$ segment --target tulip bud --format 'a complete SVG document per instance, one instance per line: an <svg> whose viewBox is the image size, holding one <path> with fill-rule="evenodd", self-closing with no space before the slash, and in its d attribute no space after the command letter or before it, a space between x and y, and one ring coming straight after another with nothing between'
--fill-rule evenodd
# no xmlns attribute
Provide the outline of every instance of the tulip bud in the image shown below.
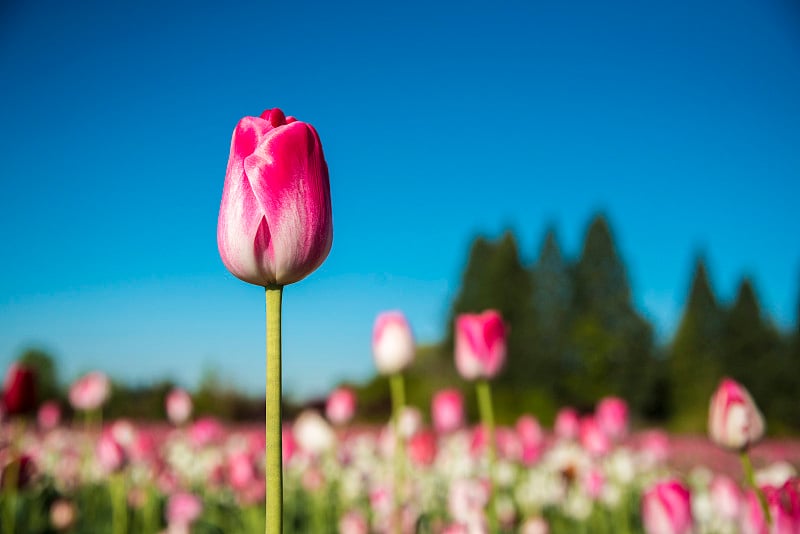
<svg viewBox="0 0 800 534"><path fill-rule="evenodd" d="M646 491L642 498L642 517L645 529L648 534L688 534L692 529L693 521L691 509L691 496L688 488L676 480L668 480L656 484Z"/></svg>
<svg viewBox="0 0 800 534"><path fill-rule="evenodd" d="M415 345L413 335L404 315L398 311L388 311L378 315L375 322L373 333L373 354L377 369L381 374L388 375L398 373L409 366L415 356Z"/></svg>
<svg viewBox="0 0 800 534"><path fill-rule="evenodd" d="M321 265L329 253L332 242L332 213L328 171L318 133L310 124L285 117L280 109L267 110L259 117L244 117L238 123L233 134L218 222L217 239L221 259L229 271L243 281L262 286L290 284L303 279Z"/></svg>
<svg viewBox="0 0 800 534"><path fill-rule="evenodd" d="M447 433L455 431L462 426L464 421L463 398L461 392L455 389L448 389L437 392L432 399L432 419L435 430L440 433Z"/></svg>
<svg viewBox="0 0 800 534"><path fill-rule="evenodd" d="M180 425L186 422L191 415L193 406L191 397L185 390L178 388L174 388L167 396L165 402L165 406L168 418L174 425Z"/></svg>
<svg viewBox="0 0 800 534"><path fill-rule="evenodd" d="M465 380L473 380L479 378L492 378L498 374L504 364L506 355L506 328L499 313L494 310L488 310L480 314L461 314L456 318L455 357L456 368Z"/></svg>
<svg viewBox="0 0 800 534"><path fill-rule="evenodd" d="M309 410L308 410L301 413L296 420L293 429L294 438L302 450L313 455L319 455L333 447L336 439L334 432L326 421L317 413Z"/></svg>
<svg viewBox="0 0 800 534"><path fill-rule="evenodd" d="M737 382L729 378L724 378L711 398L709 413L708 427L710 438L717 444L723 447L734 450L743 450L756 442L763 436L765 429L764 419L747 390Z"/></svg>
<svg viewBox="0 0 800 534"><path fill-rule="evenodd" d="M109 396L110 392L110 383L108 377L104 374L100 372L91 372L72 383L69 392L69 400L73 407L78 410L89 411L98 409L105 403Z"/></svg>
<svg viewBox="0 0 800 534"><path fill-rule="evenodd" d="M615 397L605 397L599 402L596 409L596 418L598 423L607 436L613 440L619 440L623 438L627 435L628 427L628 407L626 403L623 399Z"/></svg>
<svg viewBox="0 0 800 534"><path fill-rule="evenodd" d="M170 496L166 508L166 518L170 527L185 528L188 533L188 527L199 518L203 510L203 504L199 497L189 493L179 492Z"/></svg>
<svg viewBox="0 0 800 534"><path fill-rule="evenodd" d="M106 473L112 473L122 469L126 461L125 451L115 438L111 432L107 431L102 433L98 441L96 449L96 456L99 464Z"/></svg>
<svg viewBox="0 0 800 534"><path fill-rule="evenodd" d="M570 407L566 407L559 410L556 417L554 427L554 431L557 436L562 439L567 439L571 440L577 438L579 433L579 425L580 427L578 412L574 409Z"/></svg>
<svg viewBox="0 0 800 534"><path fill-rule="evenodd" d="M416 466L423 467L429 466L434 462L437 452L436 441L436 437L434 433L430 431L422 430L413 435L409 440L408 453L411 460Z"/></svg>
<svg viewBox="0 0 800 534"><path fill-rule="evenodd" d="M741 514L743 497L742 492L733 480L722 474L718 474L714 478L709 486L709 491L713 510L715 516L729 520L736 520Z"/></svg>
<svg viewBox="0 0 800 534"><path fill-rule="evenodd" d="M611 444L607 435L602 430L594 417L584 417L580 422L580 427L579 432L581 445L586 451L595 456L601 456L607 454L611 448Z"/></svg>
<svg viewBox="0 0 800 534"><path fill-rule="evenodd" d="M333 391L328 398L326 404L326 417L335 425L343 425L348 423L354 416L356 407L356 396L352 389L341 387Z"/></svg>
<svg viewBox="0 0 800 534"><path fill-rule="evenodd" d="M40 428L45 431L51 430L56 427L57 427L60 422L61 416L61 409L58 403L54 401L48 401L41 405L37 413L37 421Z"/></svg>
<svg viewBox="0 0 800 534"><path fill-rule="evenodd" d="M2 401L3 408L4 413L11 415L22 414L34 410L36 402L36 396L35 375L32 369L22 364L14 363L8 369L3 386Z"/></svg>
<svg viewBox="0 0 800 534"><path fill-rule="evenodd" d="M67 531L74 525L76 517L76 510L73 503L65 499L58 499L50 506L50 522L54 529L58 531Z"/></svg>

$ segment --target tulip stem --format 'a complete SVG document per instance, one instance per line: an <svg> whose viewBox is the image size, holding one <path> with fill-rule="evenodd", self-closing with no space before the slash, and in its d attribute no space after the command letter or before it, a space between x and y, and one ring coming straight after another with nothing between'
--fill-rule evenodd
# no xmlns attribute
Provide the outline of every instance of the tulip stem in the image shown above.
<svg viewBox="0 0 800 534"><path fill-rule="evenodd" d="M405 403L405 392L404 381L402 373L398 372L390 375L390 388L393 412L392 416L395 441L394 461L395 465L394 497L396 520L396 531L400 532L402 528L402 509L404 502L403 497L404 475L404 440L401 432L400 423L401 416Z"/></svg>
<svg viewBox="0 0 800 534"><path fill-rule="evenodd" d="M282 534L283 508L281 416L281 312L282 286L266 286L266 445L265 469L266 485L266 534Z"/></svg>
<svg viewBox="0 0 800 534"><path fill-rule="evenodd" d="M740 452L740 458L743 468L747 484L753 489L760 503L766 521L769 526L772 523L770 511L765 497L763 493L757 485L755 479L753 466L746 448Z"/></svg>
<svg viewBox="0 0 800 534"><path fill-rule="evenodd" d="M476 388L480 417L486 433L488 460L488 470L490 490L488 505L488 519L490 532L498 532L498 528L494 497L494 467L496 454L495 450L494 427L494 417L490 385L488 380L482 379L476 383Z"/></svg>

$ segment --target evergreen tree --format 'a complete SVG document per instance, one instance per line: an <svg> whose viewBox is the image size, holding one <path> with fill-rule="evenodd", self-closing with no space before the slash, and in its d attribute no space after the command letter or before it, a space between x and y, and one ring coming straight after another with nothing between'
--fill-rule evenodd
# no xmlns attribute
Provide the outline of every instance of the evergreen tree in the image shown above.
<svg viewBox="0 0 800 534"><path fill-rule="evenodd" d="M676 426L681 430L704 431L707 417L708 402L722 375L722 351L721 342L724 325L724 314L715 297L704 261L701 257L697 260L687 302L677 331L669 351L669 364L673 417Z"/></svg>
<svg viewBox="0 0 800 534"><path fill-rule="evenodd" d="M654 363L652 331L649 324L638 314L633 305L624 265L616 249L608 223L604 216L598 215L591 222L587 232L582 253L574 269L574 296L571 316L570 339L564 360L568 373L568 387L575 403L585 408L591 407L601 396L613 394L626 398L639 413L646 401Z"/></svg>
<svg viewBox="0 0 800 534"><path fill-rule="evenodd" d="M22 363L34 369L36 376L36 388L37 400L39 403L51 400L56 400L60 396L57 367L53 357L43 350L32 348L24 351L18 360Z"/></svg>
<svg viewBox="0 0 800 534"><path fill-rule="evenodd" d="M562 356L566 348L569 329L569 317L573 296L573 288L569 264L564 259L554 229L549 229L545 236L538 259L532 270L532 296L533 312L532 333L533 345L529 347L532 381L547 391L551 397L560 400L566 400L564 377L565 369L562 365Z"/></svg>
<svg viewBox="0 0 800 534"><path fill-rule="evenodd" d="M507 362L499 380L508 384L529 385L531 377L528 354L533 343L531 326L532 316L532 280L521 260L516 238L507 230L496 242L490 242L480 236L473 244L463 278L461 289L453 304L448 324L447 354L452 355L454 322L457 315L463 313L479 313L488 309L495 309L500 312L509 328Z"/></svg>

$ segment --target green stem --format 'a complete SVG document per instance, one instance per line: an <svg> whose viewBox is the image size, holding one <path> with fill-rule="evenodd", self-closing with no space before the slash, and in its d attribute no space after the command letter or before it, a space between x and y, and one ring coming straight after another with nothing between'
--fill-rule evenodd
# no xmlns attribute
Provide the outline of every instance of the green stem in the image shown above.
<svg viewBox="0 0 800 534"><path fill-rule="evenodd" d="M112 530L113 534L126 534L128 530L127 525L127 510L125 480L121 473L115 473L111 478L109 488L112 507Z"/></svg>
<svg viewBox="0 0 800 534"><path fill-rule="evenodd" d="M158 527L156 517L156 510L157 504L155 490L149 486L146 490L146 499L143 511L143 523L145 534L152 534L158 531Z"/></svg>
<svg viewBox="0 0 800 534"><path fill-rule="evenodd" d="M265 475L266 479L266 512L265 517L266 525L265 534L282 534L283 508L281 421L281 312L282 286L266 286L266 441Z"/></svg>
<svg viewBox="0 0 800 534"><path fill-rule="evenodd" d="M390 376L390 385L393 414L393 425L395 438L394 465L395 472L394 495L396 528L398 533L402 527L402 507L404 502L402 493L404 485L404 465L405 461L404 440L401 434L400 423L400 419L405 403L405 392L403 374L398 372Z"/></svg>
<svg viewBox="0 0 800 534"><path fill-rule="evenodd" d="M496 454L495 450L494 427L494 416L490 385L487 380L483 379L476 382L476 390L481 421L486 431L488 462L488 469L490 488L490 493L488 507L489 532L498 532L498 524L494 499L495 495L494 488L494 467Z"/></svg>
<svg viewBox="0 0 800 534"><path fill-rule="evenodd" d="M756 494L761 505L764 516L768 525L772 523L770 511L765 497L763 493L757 485L755 480L754 471L750 457L746 449L745 449L740 452L740 458L743 468L747 484L752 488Z"/></svg>

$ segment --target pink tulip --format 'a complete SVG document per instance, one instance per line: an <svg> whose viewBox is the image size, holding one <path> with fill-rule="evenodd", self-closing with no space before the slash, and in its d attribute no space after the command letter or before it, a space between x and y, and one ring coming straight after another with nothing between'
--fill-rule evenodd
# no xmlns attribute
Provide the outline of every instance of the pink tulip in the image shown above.
<svg viewBox="0 0 800 534"><path fill-rule="evenodd" d="M554 431L558 438L572 440L578 437L580 425L578 412L574 408L568 407L563 407L557 414L554 426Z"/></svg>
<svg viewBox="0 0 800 534"><path fill-rule="evenodd" d="M404 315L398 311L388 311L378 315L374 324L372 344L373 354L377 369L381 374L388 375L397 373L408 367L413 360L415 353L415 342L409 325Z"/></svg>
<svg viewBox="0 0 800 534"><path fill-rule="evenodd" d="M107 376L100 372L95 371L87 374L74 382L70 388L69 393L69 400L72 406L77 410L90 411L99 409L106 401L110 394L110 382Z"/></svg>
<svg viewBox="0 0 800 534"><path fill-rule="evenodd" d="M606 482L606 478L603 473L599 468L592 468L584 474L583 478L581 481L584 492L591 498L595 500L600 498Z"/></svg>
<svg viewBox="0 0 800 534"><path fill-rule="evenodd" d="M769 507L772 523L770 530L771 534L796 534L800 533L800 479L796 478L788 479L781 487L766 486L762 488ZM754 496L747 496L751 500Z"/></svg>
<svg viewBox="0 0 800 534"><path fill-rule="evenodd" d="M507 332L501 316L496 310L488 310L480 314L461 314L456 318L455 355L456 368L465 380L474 380L478 378L492 378L498 374L504 364L506 356L506 338Z"/></svg>
<svg viewBox="0 0 800 534"><path fill-rule="evenodd" d="M203 510L203 505L200 498L190 493L178 492L170 496L166 508L166 519L170 526L182 527L186 528L199 518Z"/></svg>
<svg viewBox="0 0 800 534"><path fill-rule="evenodd" d="M8 369L3 385L2 399L0 399L5 414L12 415L27 413L35 409L36 399L36 392L35 375L34 370L20 363L13 363Z"/></svg>
<svg viewBox="0 0 800 534"><path fill-rule="evenodd" d="M168 418L174 425L180 425L186 422L191 415L193 407L191 396L184 390L180 388L173 388L168 394L165 400L165 406Z"/></svg>
<svg viewBox="0 0 800 534"><path fill-rule="evenodd" d="M607 454L611 448L611 444L607 435L600 427L595 417L584 417L580 422L580 427L579 432L581 445L586 451L595 456L601 456Z"/></svg>
<svg viewBox="0 0 800 534"><path fill-rule="evenodd" d="M54 401L48 401L41 405L37 413L37 421L41 429L45 431L51 430L59 425L61 418L61 409L58 403Z"/></svg>
<svg viewBox="0 0 800 534"><path fill-rule="evenodd" d="M520 534L549 534L549 526L545 519L541 517L532 517L525 520L525 521L520 528Z"/></svg>
<svg viewBox="0 0 800 534"><path fill-rule="evenodd" d="M294 437L292 430L288 428L283 428L281 433L282 453L282 462L284 465L289 462L297 451L298 445Z"/></svg>
<svg viewBox="0 0 800 534"><path fill-rule="evenodd" d="M599 402L596 409L595 416L600 427L612 440L617 441L622 439L627 435L628 427L628 408L627 404L623 399L616 397L605 397Z"/></svg>
<svg viewBox="0 0 800 534"><path fill-rule="evenodd" d="M315 411L311 410L307 410L299 414L292 429L295 439L302 450L311 455L318 456L333 448L336 441L336 437L328 422Z"/></svg>
<svg viewBox="0 0 800 534"><path fill-rule="evenodd" d="M189 429L189 436L190 440L195 447L203 447L218 441L222 439L224 433L221 425L217 420L212 417L206 417L196 420Z"/></svg>
<svg viewBox="0 0 800 534"><path fill-rule="evenodd" d="M244 117L238 123L233 134L218 222L217 239L221 258L228 270L243 281L262 286L290 284L303 279L321 265L330 251L333 236L331 201L328 171L318 133L311 125L285 116L279 108L265 110L260 117Z"/></svg>
<svg viewBox="0 0 800 534"><path fill-rule="evenodd" d="M369 526L366 519L362 513L357 510L350 510L341 517L339 521L339 534L368 534L369 530Z"/></svg>
<svg viewBox="0 0 800 534"><path fill-rule="evenodd" d="M730 520L736 520L740 515L743 507L742 503L743 499L742 491L739 487L732 479L725 475L717 473L709 486L709 492L712 506L715 516Z"/></svg>
<svg viewBox="0 0 800 534"><path fill-rule="evenodd" d="M423 430L415 434L410 438L408 446L408 453L411 460L417 467L429 467L435 460L437 451L436 442L436 436L430 431Z"/></svg>
<svg viewBox="0 0 800 534"><path fill-rule="evenodd" d="M737 382L729 378L724 378L711 398L709 413L708 426L710 438L720 446L734 450L743 450L759 440L763 436L765 429L764 419L747 390Z"/></svg>
<svg viewBox="0 0 800 534"><path fill-rule="evenodd" d="M123 448L110 431L104 431L101 435L97 443L96 450L96 456L99 464L105 472L110 473L116 472L122 469L126 461L125 452Z"/></svg>
<svg viewBox="0 0 800 534"><path fill-rule="evenodd" d="M515 427L522 446L522 461L526 466L530 466L538 460L543 450L544 436L540 425L537 419L531 415L522 415L517 421Z"/></svg>
<svg viewBox="0 0 800 534"><path fill-rule="evenodd" d="M334 390L329 396L326 403L326 417L335 425L345 425L353 418L356 408L356 397L355 393L351 388L341 387Z"/></svg>
<svg viewBox="0 0 800 534"><path fill-rule="evenodd" d="M435 429L438 433L450 433L460 428L463 424L464 418L463 397L459 390L453 389L440 390L435 394L432 400L432 407L431 411L433 424Z"/></svg>
<svg viewBox="0 0 800 534"><path fill-rule="evenodd" d="M640 445L641 450L645 458L652 463L662 463L668 459L670 446L668 434L660 430L650 430L643 434Z"/></svg>
<svg viewBox="0 0 800 534"><path fill-rule="evenodd" d="M642 517L645 529L648 534L687 534L692 531L693 521L691 510L691 496L688 488L675 479L657 483L645 492L642 498Z"/></svg>
<svg viewBox="0 0 800 534"><path fill-rule="evenodd" d="M238 491L244 491L256 478L256 471L252 459L245 453L235 453L228 460L227 466L228 470L228 479L232 488Z"/></svg>

